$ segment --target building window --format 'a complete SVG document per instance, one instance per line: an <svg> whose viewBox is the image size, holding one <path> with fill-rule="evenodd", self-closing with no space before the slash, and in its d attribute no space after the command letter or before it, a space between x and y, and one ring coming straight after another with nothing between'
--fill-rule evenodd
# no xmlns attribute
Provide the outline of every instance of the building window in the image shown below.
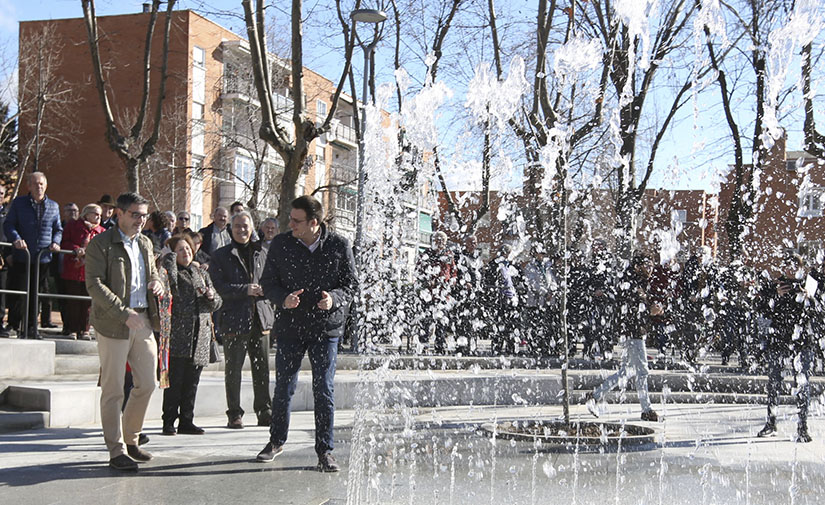
<svg viewBox="0 0 825 505"><path fill-rule="evenodd" d="M786 160L786 170L789 171L796 171L797 169L798 161L800 160Z"/></svg>
<svg viewBox="0 0 825 505"><path fill-rule="evenodd" d="M197 157L193 157L193 166L190 175L190 189L189 208L191 220L189 225L191 229L196 230L202 228L203 196L203 186L202 159Z"/></svg>
<svg viewBox="0 0 825 505"><path fill-rule="evenodd" d="M242 191L247 191L252 187L255 173L255 168L252 159L244 156L236 156L235 161L235 176L237 181L242 187Z"/></svg>
<svg viewBox="0 0 825 505"><path fill-rule="evenodd" d="M431 237L433 232L432 223L432 216L428 214L423 212L419 212L419 243L429 245Z"/></svg>
<svg viewBox="0 0 825 505"><path fill-rule="evenodd" d="M800 202L799 215L805 217L822 217L823 201L823 197L825 197L825 189L821 188L817 188L801 193Z"/></svg>
<svg viewBox="0 0 825 505"><path fill-rule="evenodd" d="M193 155L204 156L204 130L205 132L204 122L200 120L195 120L192 124L192 129L191 150Z"/></svg>
<svg viewBox="0 0 825 505"><path fill-rule="evenodd" d="M205 49L195 46L193 49L193 65L203 68L205 67Z"/></svg>
<svg viewBox="0 0 825 505"><path fill-rule="evenodd" d="M673 220L674 222L683 223L683 224L687 222L687 211L683 209L677 209L673 211Z"/></svg>
<svg viewBox="0 0 825 505"><path fill-rule="evenodd" d="M327 103L321 100L316 100L316 117L321 121L325 120L328 112Z"/></svg>
<svg viewBox="0 0 825 505"><path fill-rule="evenodd" d="M200 103L193 102L192 115L192 120L203 120L204 109L204 105Z"/></svg>

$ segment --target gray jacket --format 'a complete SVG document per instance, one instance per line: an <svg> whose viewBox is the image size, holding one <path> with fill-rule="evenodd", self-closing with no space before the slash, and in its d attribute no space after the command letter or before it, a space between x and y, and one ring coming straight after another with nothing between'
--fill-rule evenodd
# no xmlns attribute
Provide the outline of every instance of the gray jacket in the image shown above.
<svg viewBox="0 0 825 505"><path fill-rule="evenodd" d="M192 358L195 365L204 366L208 364L210 342L213 335L212 313L221 307L222 299L214 288L209 275L197 267L180 267L175 260L175 254L169 254L161 261L167 276L172 297L171 333L170 340L170 356L182 358ZM205 296L207 292L212 292L212 300Z"/></svg>

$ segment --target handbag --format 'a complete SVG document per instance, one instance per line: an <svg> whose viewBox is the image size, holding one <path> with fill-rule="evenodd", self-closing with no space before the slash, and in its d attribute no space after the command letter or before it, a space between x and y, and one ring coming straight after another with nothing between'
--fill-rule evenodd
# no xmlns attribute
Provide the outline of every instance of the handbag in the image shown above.
<svg viewBox="0 0 825 505"><path fill-rule="evenodd" d="M222 358L217 340L213 337L210 342L209 359L209 364L219 362L223 359Z"/></svg>

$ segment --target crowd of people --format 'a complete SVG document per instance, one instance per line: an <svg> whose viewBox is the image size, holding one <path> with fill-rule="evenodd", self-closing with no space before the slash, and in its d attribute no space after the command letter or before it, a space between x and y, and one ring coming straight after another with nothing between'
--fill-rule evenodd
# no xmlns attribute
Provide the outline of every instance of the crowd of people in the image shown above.
<svg viewBox="0 0 825 505"><path fill-rule="evenodd" d="M59 205L46 196L46 175L35 171L28 179L28 194L16 198L1 212L4 241L12 244L0 277L10 290L47 292L50 275L59 293L75 296L59 300L64 335L91 340L90 325L95 330L101 367L101 420L111 468L129 471L153 456L140 446L148 441L141 429L151 394L159 383L163 389L162 434L204 435L194 421L194 407L201 370L215 358L217 342L224 344L227 429L244 429L240 374L247 355L250 359L257 425L269 427L269 441L256 459L268 463L281 453L288 434L291 401L303 357L310 356L319 471L336 471L333 430L335 362L357 284L352 245L326 227L322 204L308 195L293 200L288 232L279 234L277 221L269 217L258 224L240 202L214 210L211 223L195 232L188 212L148 211L148 201L138 194L104 195L96 203ZM658 421L647 394L648 346L658 347L661 356L691 365L707 350L717 348L726 364L734 355L740 368L763 366L768 378L768 413L760 437L776 433L776 408L785 368L794 371L799 418L798 440L810 441L807 424L811 372L823 353L819 340L825 321L825 270L821 264L810 265L791 251L785 251L776 268L758 272L740 260L726 266L717 265L707 250L684 261L659 261L640 253L625 263L612 257L604 243L596 240L589 255L570 253L567 260L536 242L523 252L505 243L486 262L471 236L460 250L449 247L447 234L434 232L431 247L419 255L414 290L406 302L416 315L410 328L419 352L480 354L479 340L490 340L492 355L526 354L545 359L563 356L565 332L571 357L576 351L593 360L612 360L616 344L623 348L620 368L586 397L587 410L599 417L605 394L634 376L644 421ZM20 338L38 338L37 319L48 328L49 300L14 295L4 332L14 329ZM270 341L277 338L274 393L270 394Z"/></svg>
<svg viewBox="0 0 825 505"><path fill-rule="evenodd" d="M735 357L741 370L760 370L768 375L768 417L760 436L770 436L776 433L776 409L784 370L792 371L799 414L798 440L808 441L807 412L810 394L809 378L816 365L824 362L822 337L825 324L825 263L821 254L811 265L792 250L777 252L774 266L758 271L740 258L725 266L716 263L707 248L681 262L673 258L662 261L637 252L628 263L611 256L603 241L594 242L590 256L569 252L566 279L562 254L548 255L542 244L536 242L521 255L506 243L485 263L472 236L461 249L449 249L446 233L435 232L431 248L420 256L411 304L419 309L414 330L419 352L479 354L479 340L490 340L492 355L522 354L542 359L564 356L563 322L566 326L569 356L581 351L582 356L596 361L613 359L617 344L623 356L618 371L587 397L588 409L596 416L607 392L634 376L645 421L659 420L647 397L648 347L657 347L660 360L695 367L698 358L712 351L719 352L723 366Z"/></svg>
<svg viewBox="0 0 825 505"><path fill-rule="evenodd" d="M356 283L352 248L346 240L326 228L322 204L308 195L293 200L288 232L280 234L275 218L264 219L259 226L240 201L214 210L211 223L197 231L190 228L191 216L186 212L148 211L148 200L135 193L123 193L116 200L106 194L81 209L74 202L61 207L46 196L47 178L37 171L28 177L28 192L1 210L3 241L11 244L3 265L3 288L29 293L28 314L24 295L10 295L9 324L2 328L6 337L14 330L19 338L41 339L36 316L41 313L40 327L54 327L46 317L51 313L50 297L35 298L35 292L75 295L59 299L64 336L91 340L93 327L100 361L101 421L111 469L131 472L153 456L142 447L149 439L141 430L151 395L159 384L163 390L162 435L202 435L206 431L194 423L194 408L201 371L209 363L220 358L218 340L223 344L228 429L244 429L241 401L241 372L247 355L251 365L257 425L270 427L270 439L256 459L267 463L281 453L288 434L291 401L303 355L308 354L312 365L318 471L333 472L340 470L332 454L333 440L335 358ZM278 337L274 394L270 394L270 332L274 329Z"/></svg>

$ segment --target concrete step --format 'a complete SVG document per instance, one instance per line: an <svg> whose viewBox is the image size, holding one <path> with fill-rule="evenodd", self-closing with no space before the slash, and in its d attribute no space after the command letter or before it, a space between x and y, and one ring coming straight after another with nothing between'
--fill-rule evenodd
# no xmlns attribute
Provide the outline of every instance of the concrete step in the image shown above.
<svg viewBox="0 0 825 505"><path fill-rule="evenodd" d="M482 370L470 373L456 371L408 370L383 370L366 373L341 369L335 376L335 407L344 410L356 409L365 400L379 409L391 409L401 407L417 407L421 408L475 405L548 405L561 403L563 395L560 371ZM98 424L100 392L95 374L66 376L21 382L10 382L5 391L6 405L28 411L44 411L50 414L47 424L50 428ZM650 378L652 400L659 404L662 400L662 386L668 386L667 403L764 403L765 389L757 379L740 380L736 377L728 378L735 385L720 386L716 392L683 389L678 386L692 383L686 380L670 378L671 373L653 373ZM223 373L219 371L206 371L202 375L198 391L195 416L222 416L226 409ZM583 403L584 395L603 380L606 371L573 374L570 380L573 403ZM296 411L312 410L313 403L310 372L300 372L292 407ZM242 406L250 413L253 400L251 377L247 371L242 381L241 394ZM152 396L147 417L160 418L163 393L157 390ZM638 402L632 381L624 395L624 402ZM821 380L815 384L814 393L821 394L823 388ZM607 401L620 401L621 393L613 393ZM782 403L793 403L792 396L782 396Z"/></svg>
<svg viewBox="0 0 825 505"><path fill-rule="evenodd" d="M12 407L2 406L0 409L0 433L7 432L44 428L50 425L49 418L49 412L45 411L26 411Z"/></svg>
<svg viewBox="0 0 825 505"><path fill-rule="evenodd" d="M767 397L765 393L703 393L681 392L670 392L666 395L660 392L649 392L650 402L655 405L664 403L669 404L732 404L767 405ZM626 390L625 392L615 391L608 393L603 399L607 404L638 403L638 395L635 390ZM579 390L571 392L571 403L583 404L586 400L586 395L593 390ZM791 395L779 395L778 400L779 405L795 405L795 397Z"/></svg>
<svg viewBox="0 0 825 505"><path fill-rule="evenodd" d="M0 377L11 378L44 377L53 375L55 368L55 343L48 340L31 340L9 339L0 339Z"/></svg>

